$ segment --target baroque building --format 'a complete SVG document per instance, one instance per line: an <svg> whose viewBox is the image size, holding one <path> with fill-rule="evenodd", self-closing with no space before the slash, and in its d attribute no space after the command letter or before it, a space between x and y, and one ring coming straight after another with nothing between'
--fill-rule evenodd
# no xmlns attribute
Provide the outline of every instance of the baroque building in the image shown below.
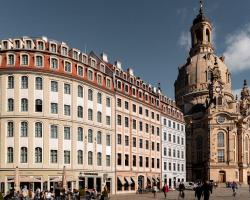
<svg viewBox="0 0 250 200"><path fill-rule="evenodd" d="M183 111L186 124L186 160L187 180L192 181L204 179L220 182L233 181L247 183L250 181L250 165L249 150L250 146L249 111L249 91L245 81L241 94L241 99L234 98L231 88L231 75L229 70L225 63L225 57L215 55L212 40L213 28L209 19L205 16L201 2L199 13L193 21L191 29L190 28L192 44L187 61L183 66L179 67L179 71L177 79L175 83L175 93L176 103Z"/></svg>

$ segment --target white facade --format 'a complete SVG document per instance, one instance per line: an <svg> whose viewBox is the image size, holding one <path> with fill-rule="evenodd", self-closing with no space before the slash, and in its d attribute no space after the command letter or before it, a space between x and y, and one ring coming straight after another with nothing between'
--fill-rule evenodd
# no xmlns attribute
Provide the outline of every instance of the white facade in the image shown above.
<svg viewBox="0 0 250 200"><path fill-rule="evenodd" d="M178 121L170 118L166 116L162 115L161 117L162 127L162 184L163 186L166 182L170 188L174 188L177 184L177 183L182 181L186 182L186 158L185 153L186 155L185 148L186 150L185 141L185 124Z"/></svg>

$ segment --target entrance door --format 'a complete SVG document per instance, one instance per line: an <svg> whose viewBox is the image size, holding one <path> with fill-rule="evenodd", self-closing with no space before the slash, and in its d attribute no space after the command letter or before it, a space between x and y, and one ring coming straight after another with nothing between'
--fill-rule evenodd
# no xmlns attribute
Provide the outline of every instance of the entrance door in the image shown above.
<svg viewBox="0 0 250 200"><path fill-rule="evenodd" d="M142 176L138 176L138 187L142 188L143 190L144 188L144 177Z"/></svg>
<svg viewBox="0 0 250 200"><path fill-rule="evenodd" d="M94 187L94 178L92 177L88 177L87 180L88 181L87 184L88 189L93 189Z"/></svg>
<svg viewBox="0 0 250 200"><path fill-rule="evenodd" d="M101 184L102 186L101 182L101 178L97 177L99 178L96 178L96 188L97 192L101 192Z"/></svg>
<svg viewBox="0 0 250 200"><path fill-rule="evenodd" d="M106 181L106 184L107 188L109 194L111 190L111 181Z"/></svg>
<svg viewBox="0 0 250 200"><path fill-rule="evenodd" d="M79 189L85 189L85 178L83 177L79 177Z"/></svg>
<svg viewBox="0 0 250 200"><path fill-rule="evenodd" d="M226 182L226 172L224 171L219 171L219 182L223 183Z"/></svg>
<svg viewBox="0 0 250 200"><path fill-rule="evenodd" d="M169 182L169 188L173 187L172 186L172 179L170 177Z"/></svg>

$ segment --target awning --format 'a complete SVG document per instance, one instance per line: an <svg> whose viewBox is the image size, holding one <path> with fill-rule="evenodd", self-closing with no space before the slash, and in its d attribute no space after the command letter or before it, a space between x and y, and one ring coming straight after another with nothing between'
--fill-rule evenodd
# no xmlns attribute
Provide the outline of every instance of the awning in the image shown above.
<svg viewBox="0 0 250 200"><path fill-rule="evenodd" d="M118 178L122 185L124 185L124 183L125 183L123 178L120 176L118 176Z"/></svg>
<svg viewBox="0 0 250 200"><path fill-rule="evenodd" d="M152 181L151 176L150 178L148 175L147 180L149 180L150 184Z"/></svg>
<svg viewBox="0 0 250 200"><path fill-rule="evenodd" d="M135 177L131 177L131 181L135 183L136 181L135 182Z"/></svg>
<svg viewBox="0 0 250 200"><path fill-rule="evenodd" d="M157 181L155 177L152 177L152 179L154 182L158 182Z"/></svg>
<svg viewBox="0 0 250 200"><path fill-rule="evenodd" d="M129 178L131 177L125 177L125 179L130 186L132 183L131 179Z"/></svg>
<svg viewBox="0 0 250 200"><path fill-rule="evenodd" d="M62 177L55 177L51 179L50 178L50 182L62 182ZM66 181L69 182L75 181L73 177L67 177L66 175Z"/></svg>
<svg viewBox="0 0 250 200"><path fill-rule="evenodd" d="M28 176L20 176L19 182L42 182L40 179Z"/></svg>

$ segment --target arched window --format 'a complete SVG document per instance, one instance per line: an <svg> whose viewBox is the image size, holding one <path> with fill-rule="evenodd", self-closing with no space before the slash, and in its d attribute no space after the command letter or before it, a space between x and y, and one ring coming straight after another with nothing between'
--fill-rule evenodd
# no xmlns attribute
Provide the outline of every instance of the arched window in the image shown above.
<svg viewBox="0 0 250 200"><path fill-rule="evenodd" d="M27 112L28 110L28 99L24 98L22 98L21 101L21 111L23 112Z"/></svg>
<svg viewBox="0 0 250 200"><path fill-rule="evenodd" d="M211 42L210 39L210 32L207 28L206 30L206 42Z"/></svg>
<svg viewBox="0 0 250 200"><path fill-rule="evenodd" d="M65 62L65 68L64 66L65 72L71 72L71 63L66 61Z"/></svg>
<svg viewBox="0 0 250 200"><path fill-rule="evenodd" d="M27 163L27 157L28 159L27 155L28 157L27 153L28 151L27 152L27 147L21 147L20 158L20 162L23 163Z"/></svg>
<svg viewBox="0 0 250 200"><path fill-rule="evenodd" d="M22 63L21 61L22 65L28 65L28 61L29 59L28 55L22 55L22 61L21 59Z"/></svg>
<svg viewBox="0 0 250 200"><path fill-rule="evenodd" d="M27 137L28 135L28 123L26 122L21 122L21 137Z"/></svg>
<svg viewBox="0 0 250 200"><path fill-rule="evenodd" d="M195 35L196 35L197 43L200 44L202 43L203 39L203 34L201 29L197 29L199 30L196 30Z"/></svg>
<svg viewBox="0 0 250 200"><path fill-rule="evenodd" d="M78 164L83 164L83 151L82 150L78 150L77 154L78 156Z"/></svg>
<svg viewBox="0 0 250 200"><path fill-rule="evenodd" d="M36 147L35 150L35 163L42 163L42 148L38 147Z"/></svg>
<svg viewBox="0 0 250 200"><path fill-rule="evenodd" d="M93 143L93 131L94 130L90 129L88 131L88 143Z"/></svg>
<svg viewBox="0 0 250 200"><path fill-rule="evenodd" d="M35 111L38 112L42 112L42 100L40 99L36 99L35 102Z"/></svg>
<svg viewBox="0 0 250 200"><path fill-rule="evenodd" d="M43 65L43 57L41 56L36 56L36 66L38 67L42 67Z"/></svg>
<svg viewBox="0 0 250 200"><path fill-rule="evenodd" d="M217 135L217 146L220 147L224 147L224 133L223 132L219 132Z"/></svg>
<svg viewBox="0 0 250 200"><path fill-rule="evenodd" d="M93 92L90 88L88 91L88 99L89 101L93 101Z"/></svg>
<svg viewBox="0 0 250 200"><path fill-rule="evenodd" d="M78 141L83 141L83 128L82 127L78 127Z"/></svg>
<svg viewBox="0 0 250 200"><path fill-rule="evenodd" d="M7 127L7 137L13 137L14 135L14 123L12 122L8 122Z"/></svg>
<svg viewBox="0 0 250 200"><path fill-rule="evenodd" d="M97 134L97 144L102 144L102 135L101 131L98 131Z"/></svg>
<svg viewBox="0 0 250 200"><path fill-rule="evenodd" d="M44 50L44 42L42 41L38 41L38 44L37 49L40 50Z"/></svg>
<svg viewBox="0 0 250 200"><path fill-rule="evenodd" d="M11 98L9 98L8 101L8 110L9 112L14 111L14 100Z"/></svg>
<svg viewBox="0 0 250 200"><path fill-rule="evenodd" d="M79 76L83 76L83 67L79 66L77 68L77 73Z"/></svg>
<svg viewBox="0 0 250 200"><path fill-rule="evenodd" d="M88 109L88 120L91 120L92 122L93 118L93 110L92 109Z"/></svg>
<svg viewBox="0 0 250 200"><path fill-rule="evenodd" d="M83 97L83 87L80 85L78 85L78 97L82 97L81 98Z"/></svg>
<svg viewBox="0 0 250 200"><path fill-rule="evenodd" d="M36 122L35 125L35 137L42 137L42 123L40 122Z"/></svg>
<svg viewBox="0 0 250 200"><path fill-rule="evenodd" d="M36 77L36 90L42 90L43 88L43 81L41 77Z"/></svg>
<svg viewBox="0 0 250 200"><path fill-rule="evenodd" d="M102 154L103 153L99 152L97 154L97 166L101 166L102 164Z"/></svg>
<svg viewBox="0 0 250 200"><path fill-rule="evenodd" d="M97 102L98 104L102 104L102 94L98 92L97 95Z"/></svg>
<svg viewBox="0 0 250 200"><path fill-rule="evenodd" d="M28 87L28 77L26 76L22 76L21 79L21 88L23 89L27 89Z"/></svg>
<svg viewBox="0 0 250 200"><path fill-rule="evenodd" d="M13 147L8 147L7 150L7 163L13 163Z"/></svg>
<svg viewBox="0 0 250 200"><path fill-rule="evenodd" d="M50 65L52 69L57 69L58 67L58 60L55 58L51 58L51 62Z"/></svg>
<svg viewBox="0 0 250 200"><path fill-rule="evenodd" d="M212 81L212 71L210 69L207 73L207 80L208 82Z"/></svg>
<svg viewBox="0 0 250 200"><path fill-rule="evenodd" d="M102 121L102 114L99 110L97 113L97 122L101 123Z"/></svg>
<svg viewBox="0 0 250 200"><path fill-rule="evenodd" d="M15 55L12 54L8 55L8 65L14 65L14 56Z"/></svg>
<svg viewBox="0 0 250 200"><path fill-rule="evenodd" d="M88 154L88 165L93 165L93 152L89 151Z"/></svg>
<svg viewBox="0 0 250 200"><path fill-rule="evenodd" d="M8 89L13 89L14 87L14 76L8 76Z"/></svg>
<svg viewBox="0 0 250 200"><path fill-rule="evenodd" d="M78 106L78 118L83 118L83 107L82 106Z"/></svg>

